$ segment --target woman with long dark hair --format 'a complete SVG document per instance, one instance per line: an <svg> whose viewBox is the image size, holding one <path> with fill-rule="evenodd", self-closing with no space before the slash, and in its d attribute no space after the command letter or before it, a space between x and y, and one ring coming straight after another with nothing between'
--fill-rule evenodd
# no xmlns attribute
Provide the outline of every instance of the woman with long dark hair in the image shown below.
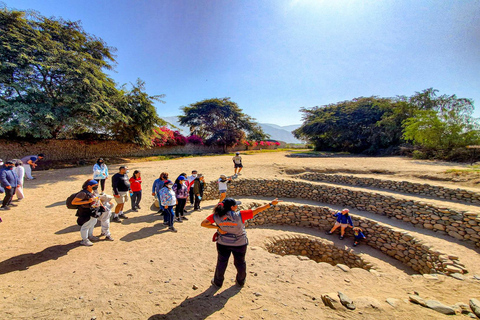
<svg viewBox="0 0 480 320"><path fill-rule="evenodd" d="M99 239L93 235L93 231L97 221L95 208L100 205L98 198L95 194L95 192L98 188L98 181L91 179L85 181L82 187L82 191L78 192L72 202L72 205L77 205L78 207L76 215L77 217L77 224L82 227L80 231L82 239L81 244L87 246L91 246L94 244L90 241L98 241Z"/></svg>
<svg viewBox="0 0 480 320"><path fill-rule="evenodd" d="M245 221L251 219L259 213L273 206L277 205L280 202L277 198L268 204L259 207L253 210L247 210L237 211L238 205L242 203L231 198L226 198L213 209L213 213L201 223L201 227L217 229L217 233L214 237L217 242L217 249L218 255L216 268L214 277L210 283L218 288L223 285L225 273L230 255L233 254L234 258L234 264L237 270L236 283L238 286L243 287L246 277L246 265L245 258L248 242L245 229Z"/></svg>
<svg viewBox="0 0 480 320"><path fill-rule="evenodd" d="M180 175L175 181L173 188L174 193L175 191L176 201L175 214L177 223L178 222L184 222L181 220L188 220L184 215L184 210L189 193L188 188L186 184L186 179L184 176Z"/></svg>
<svg viewBox="0 0 480 320"><path fill-rule="evenodd" d="M142 189L141 184L142 182L141 177L141 173L139 170L135 170L133 173L132 177L129 179L131 191L131 199L132 211L137 212L138 210L136 209L141 209L139 205L142 197Z"/></svg>

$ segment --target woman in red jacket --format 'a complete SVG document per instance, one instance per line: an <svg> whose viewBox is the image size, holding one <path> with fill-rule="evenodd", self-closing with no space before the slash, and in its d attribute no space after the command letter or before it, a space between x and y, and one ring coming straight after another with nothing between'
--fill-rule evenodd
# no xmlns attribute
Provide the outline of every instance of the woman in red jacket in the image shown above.
<svg viewBox="0 0 480 320"><path fill-rule="evenodd" d="M135 170L132 177L129 179L131 191L130 197L131 196L132 211L137 212L138 210L136 209L141 209L139 205L141 200L142 194L141 182L142 184L141 175L141 174L139 170Z"/></svg>

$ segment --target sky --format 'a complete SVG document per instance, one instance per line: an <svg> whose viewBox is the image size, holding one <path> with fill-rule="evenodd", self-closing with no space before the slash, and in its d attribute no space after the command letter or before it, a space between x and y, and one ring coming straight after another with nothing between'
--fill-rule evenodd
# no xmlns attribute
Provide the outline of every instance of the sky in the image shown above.
<svg viewBox="0 0 480 320"><path fill-rule="evenodd" d="M116 67L111 76L118 84L133 83L139 78L146 82L147 93L151 95L165 94L165 104L155 103L159 117L181 115L181 107L206 99L230 97L246 113L262 123L271 123L283 126L302 123L302 114L299 110L367 96L394 97L398 95L410 96L425 89L433 87L443 94L473 99L476 105L474 116L480 118L480 0L405 0L401 1L385 0L357 1L341 0L120 0L1 0L9 9L34 10L45 16L81 22L85 31L103 39L110 46L116 48Z"/></svg>

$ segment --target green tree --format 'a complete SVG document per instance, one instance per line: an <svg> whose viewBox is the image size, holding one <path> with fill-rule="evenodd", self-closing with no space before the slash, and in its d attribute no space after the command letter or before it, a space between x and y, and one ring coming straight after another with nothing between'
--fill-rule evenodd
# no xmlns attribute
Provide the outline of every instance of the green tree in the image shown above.
<svg viewBox="0 0 480 320"><path fill-rule="evenodd" d="M254 121L254 119L243 113L237 104L228 98L220 99L216 98L201 101L182 108L184 115L179 116L180 125L189 126L191 134L195 134L201 137L208 144L222 145L225 151L227 147L232 146L239 142L249 134L263 139L268 137Z"/></svg>
<svg viewBox="0 0 480 320"><path fill-rule="evenodd" d="M404 138L412 142L416 145L428 151L438 158L448 158L450 153L455 149L464 147L471 144L480 144L480 127L478 121L472 117L474 109L474 105L472 100L464 98L459 98L455 95L437 95L438 91L431 88L417 93L409 99L413 103L420 101L418 108L413 115L404 121Z"/></svg>
<svg viewBox="0 0 480 320"><path fill-rule="evenodd" d="M153 102L163 96L148 96L144 90L144 83L138 80L131 90L127 90L124 86L118 89L113 79L106 75L105 70L111 70L115 61L113 56L114 48L108 47L103 40L85 32L79 22L66 21L61 19L46 18L34 12L29 13L1 8L0 13L0 136L23 139L38 138L81 138L86 136L135 142L147 146L155 125L163 123L156 113Z"/></svg>
<svg viewBox="0 0 480 320"><path fill-rule="evenodd" d="M310 109L302 108L300 111L304 113L302 126L293 131L294 135L300 139L309 141L314 143L316 150L346 151L358 153L362 152L375 153L381 149L388 148L395 138L390 131L396 131L391 128L391 124L387 125L387 121L382 125L378 125L379 121L386 115L393 113L393 106L394 102L392 99L373 97L361 97L350 101L346 101L319 107L315 107Z"/></svg>

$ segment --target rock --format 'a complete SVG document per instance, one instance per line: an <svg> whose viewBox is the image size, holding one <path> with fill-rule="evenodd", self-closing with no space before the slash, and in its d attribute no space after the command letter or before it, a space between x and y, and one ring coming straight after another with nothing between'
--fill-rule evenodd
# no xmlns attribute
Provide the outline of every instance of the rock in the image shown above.
<svg viewBox="0 0 480 320"><path fill-rule="evenodd" d="M472 298L471 300L470 298L469 304L472 311L476 316L480 318L480 301L476 299Z"/></svg>
<svg viewBox="0 0 480 320"><path fill-rule="evenodd" d="M350 271L350 267L346 266L348 265L340 264L335 265L343 271L346 272Z"/></svg>
<svg viewBox="0 0 480 320"><path fill-rule="evenodd" d="M458 280L462 280L462 281L464 280L464 276L462 274L458 273L454 273L449 275L451 276L451 277L456 279Z"/></svg>
<svg viewBox="0 0 480 320"><path fill-rule="evenodd" d="M262 296L262 294L258 292L255 292L254 295L258 297Z"/></svg>
<svg viewBox="0 0 480 320"><path fill-rule="evenodd" d="M338 296L342 305L346 307L347 309L351 310L355 310L356 308L352 300L347 296L341 292L339 290L338 295Z"/></svg>
<svg viewBox="0 0 480 320"><path fill-rule="evenodd" d="M398 299L392 298L388 298L387 297L386 302L394 308L397 307L400 300Z"/></svg>
<svg viewBox="0 0 480 320"><path fill-rule="evenodd" d="M194 285L192 287L193 290L197 290L198 288L198 286Z"/></svg>
<svg viewBox="0 0 480 320"><path fill-rule="evenodd" d="M427 300L426 303L426 307L427 307L440 313L442 313L448 315L454 315L456 314L454 309L452 307L446 306L439 302L440 301L432 300Z"/></svg>
<svg viewBox="0 0 480 320"><path fill-rule="evenodd" d="M480 280L480 275L474 275L473 278L477 280Z"/></svg>
<svg viewBox="0 0 480 320"><path fill-rule="evenodd" d="M416 295L409 295L409 300L414 303L426 307L426 303L424 299L423 299L419 296L415 294Z"/></svg>
<svg viewBox="0 0 480 320"><path fill-rule="evenodd" d="M468 304L461 302L459 302L455 304L455 308L456 307L461 310L459 311L463 314L469 314L471 309L470 308Z"/></svg>
<svg viewBox="0 0 480 320"><path fill-rule="evenodd" d="M423 276L425 279L434 280L438 280L438 276L435 274L423 274Z"/></svg>
<svg viewBox="0 0 480 320"><path fill-rule="evenodd" d="M336 310L339 305L339 301L336 299L334 295L330 294L322 294L321 297L321 299L325 306L326 306L332 309Z"/></svg>

